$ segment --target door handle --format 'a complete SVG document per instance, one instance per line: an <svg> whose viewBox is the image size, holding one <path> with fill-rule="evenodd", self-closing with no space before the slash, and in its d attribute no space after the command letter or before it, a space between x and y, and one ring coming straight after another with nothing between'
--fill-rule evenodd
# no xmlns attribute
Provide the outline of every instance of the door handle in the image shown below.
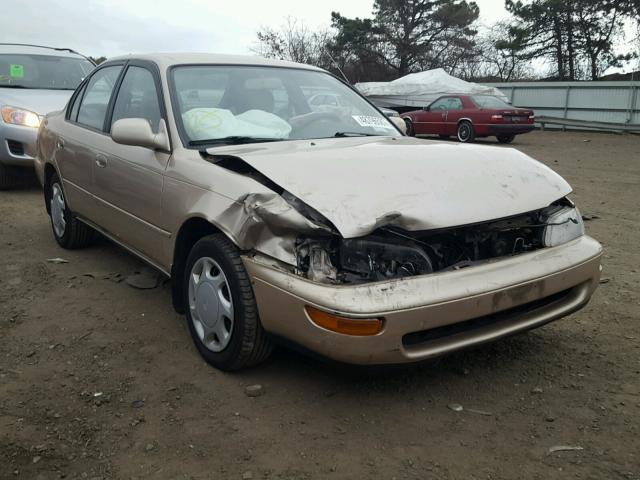
<svg viewBox="0 0 640 480"><path fill-rule="evenodd" d="M64 141L60 138L57 139L56 145L57 149L61 150L64 149L65 143L64 145Z"/></svg>
<svg viewBox="0 0 640 480"><path fill-rule="evenodd" d="M107 165L107 158L103 155L97 155L95 161L97 167L101 168L105 168Z"/></svg>

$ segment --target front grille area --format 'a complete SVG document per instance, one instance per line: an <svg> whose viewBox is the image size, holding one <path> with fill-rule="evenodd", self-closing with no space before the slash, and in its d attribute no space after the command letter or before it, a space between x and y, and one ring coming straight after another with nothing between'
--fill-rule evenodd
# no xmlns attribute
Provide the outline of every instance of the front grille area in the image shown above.
<svg viewBox="0 0 640 480"><path fill-rule="evenodd" d="M24 147L23 143L13 140L7 140L7 142L8 148L11 154L18 156L24 156L25 154Z"/></svg>
<svg viewBox="0 0 640 480"><path fill-rule="evenodd" d="M475 318L465 321L421 331L407 334L402 337L403 345L409 347L418 345L464 333L466 333L496 325L502 322L508 322L519 316L547 306L565 298L572 292L573 288L570 288L543 298L492 314Z"/></svg>

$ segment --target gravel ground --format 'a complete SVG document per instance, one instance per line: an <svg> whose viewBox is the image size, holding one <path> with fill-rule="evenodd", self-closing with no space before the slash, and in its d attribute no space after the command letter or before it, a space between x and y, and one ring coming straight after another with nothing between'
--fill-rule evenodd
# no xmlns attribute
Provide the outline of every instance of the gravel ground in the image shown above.
<svg viewBox="0 0 640 480"><path fill-rule="evenodd" d="M598 216L586 224L588 232L605 245L603 284L585 310L536 331L424 364L381 370L353 369L328 364L282 349L264 366L236 374L224 374L204 364L193 347L184 319L172 311L168 284L152 290L135 290L121 280L144 266L136 259L106 241L84 251L62 251L53 240L38 189L0 193L0 407L0 478L316 479L382 478L387 479L640 479L640 299L640 137L608 134L536 132L518 137L514 146L555 168L575 187L575 198L584 214ZM246 386L262 384L262 396L247 396ZM549 453L549 449L562 444L582 449ZM69 261L58 265L45 260L59 256ZM465 410L453 411L450 404L461 404Z"/></svg>

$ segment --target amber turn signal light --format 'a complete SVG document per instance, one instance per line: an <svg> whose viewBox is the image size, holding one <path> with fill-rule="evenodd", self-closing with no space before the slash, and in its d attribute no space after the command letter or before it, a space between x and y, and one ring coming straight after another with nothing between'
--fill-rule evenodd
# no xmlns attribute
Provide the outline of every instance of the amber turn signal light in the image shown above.
<svg viewBox="0 0 640 480"><path fill-rule="evenodd" d="M328 330L347 335L358 336L372 336L381 332L383 324L382 319L377 318L367 319L353 319L337 316L306 305L305 309L308 316L315 324Z"/></svg>

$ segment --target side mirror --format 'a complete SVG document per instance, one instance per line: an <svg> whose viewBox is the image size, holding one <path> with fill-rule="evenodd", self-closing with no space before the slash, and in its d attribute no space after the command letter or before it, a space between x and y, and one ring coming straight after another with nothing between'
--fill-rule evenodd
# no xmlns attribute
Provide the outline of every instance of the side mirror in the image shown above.
<svg viewBox="0 0 640 480"><path fill-rule="evenodd" d="M406 123L403 118L402 118L398 116L394 116L392 117L388 117L394 124L403 134L407 134L407 127Z"/></svg>
<svg viewBox="0 0 640 480"><path fill-rule="evenodd" d="M424 111L430 111L430 106L426 106L421 109Z"/></svg>
<svg viewBox="0 0 640 480"><path fill-rule="evenodd" d="M170 150L166 125L161 118L158 133L153 133L150 124L146 119L138 118L124 118L113 123L111 131L111 138L117 143L125 145L138 146L148 148L155 150Z"/></svg>

